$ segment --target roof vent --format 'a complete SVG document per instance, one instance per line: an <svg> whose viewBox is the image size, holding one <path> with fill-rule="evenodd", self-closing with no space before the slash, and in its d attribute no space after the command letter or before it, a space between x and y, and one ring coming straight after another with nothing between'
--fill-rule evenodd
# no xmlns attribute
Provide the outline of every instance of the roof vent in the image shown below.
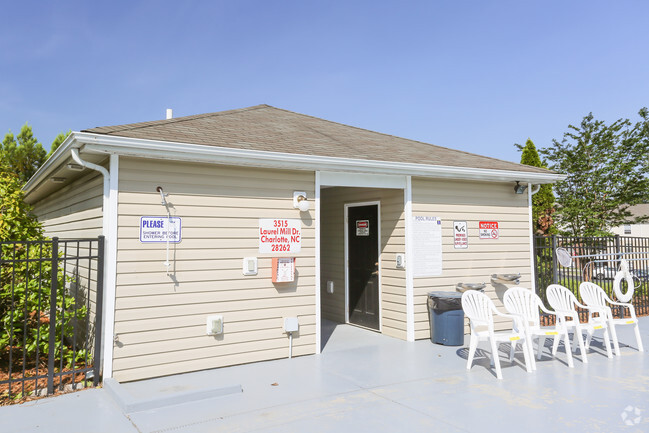
<svg viewBox="0 0 649 433"><path fill-rule="evenodd" d="M173 110L171 108L167 108L166 111L166 119L168 120L173 118Z"/></svg>

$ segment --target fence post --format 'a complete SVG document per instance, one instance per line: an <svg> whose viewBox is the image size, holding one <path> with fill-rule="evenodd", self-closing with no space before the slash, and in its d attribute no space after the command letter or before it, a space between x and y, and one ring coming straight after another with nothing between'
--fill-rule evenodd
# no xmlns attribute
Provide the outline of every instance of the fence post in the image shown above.
<svg viewBox="0 0 649 433"><path fill-rule="evenodd" d="M104 268L104 253L105 237L102 235L98 237L98 250L96 303L95 324L95 345L93 359L93 384L96 388L98 384L101 371L102 357L103 304L103 290Z"/></svg>
<svg viewBox="0 0 649 433"><path fill-rule="evenodd" d="M50 298L49 329L48 358L47 389L48 395L53 394L54 390L54 375L55 353L56 323L56 311L58 280L58 237L54 237L52 240L51 273Z"/></svg>

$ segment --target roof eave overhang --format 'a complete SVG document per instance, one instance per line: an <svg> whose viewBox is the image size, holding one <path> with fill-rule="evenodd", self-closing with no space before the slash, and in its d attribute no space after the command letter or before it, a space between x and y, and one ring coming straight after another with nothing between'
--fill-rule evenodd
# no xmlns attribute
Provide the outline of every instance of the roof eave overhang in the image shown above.
<svg viewBox="0 0 649 433"><path fill-rule="evenodd" d="M49 176L69 154L69 149L78 148L84 153L113 154L124 156L194 162L204 162L230 165L316 171L318 170L400 175L490 181L517 181L538 184L552 183L564 179L565 175L558 174L553 172L541 173L521 171L499 170L422 164L334 157L239 149L173 142L143 139L79 132L73 132L28 182L23 189L26 196Z"/></svg>

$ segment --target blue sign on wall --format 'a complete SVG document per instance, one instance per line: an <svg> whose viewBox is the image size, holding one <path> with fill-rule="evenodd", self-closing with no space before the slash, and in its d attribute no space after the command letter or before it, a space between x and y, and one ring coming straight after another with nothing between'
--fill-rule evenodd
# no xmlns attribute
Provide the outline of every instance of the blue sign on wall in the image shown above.
<svg viewBox="0 0 649 433"><path fill-rule="evenodd" d="M181 243L182 233L181 217L147 216L142 216L140 223L140 242L146 243L167 242L167 240L171 243Z"/></svg>

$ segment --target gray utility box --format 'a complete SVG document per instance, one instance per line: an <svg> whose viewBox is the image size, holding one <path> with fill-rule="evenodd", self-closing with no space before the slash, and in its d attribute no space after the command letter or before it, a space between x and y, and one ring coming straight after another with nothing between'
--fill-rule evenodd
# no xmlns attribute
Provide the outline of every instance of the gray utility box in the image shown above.
<svg viewBox="0 0 649 433"><path fill-rule="evenodd" d="M451 346L459 346L464 344L464 315L461 304L461 293L453 292L434 291L428 293L428 306L431 334L430 338L433 343Z"/></svg>

